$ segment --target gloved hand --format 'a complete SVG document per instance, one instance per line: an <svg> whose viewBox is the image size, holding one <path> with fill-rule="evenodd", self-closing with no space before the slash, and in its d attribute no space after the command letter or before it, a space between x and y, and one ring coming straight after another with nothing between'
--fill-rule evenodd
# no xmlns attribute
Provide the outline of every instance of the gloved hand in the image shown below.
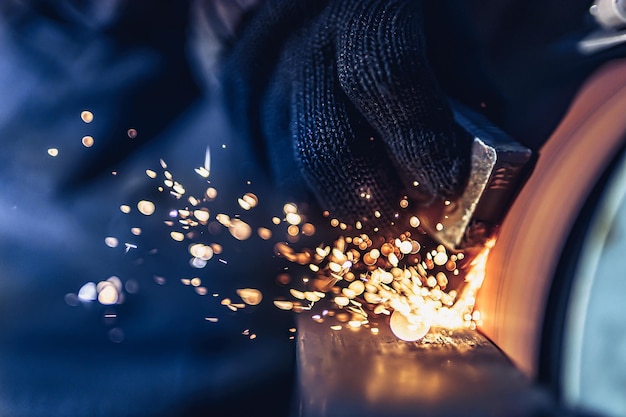
<svg viewBox="0 0 626 417"><path fill-rule="evenodd" d="M237 41L224 58L222 70L223 91L236 128L240 128L243 139L254 141L260 156L270 167L277 186L295 195L304 188L312 191L324 209L349 224L361 221L365 226L384 227L397 219L400 198L406 195L414 202L425 204L436 198L448 198L462 191L469 172L471 139L457 132L450 109L427 62L425 43L421 30L421 14L418 2L406 0L312 1L267 0L242 26Z"/></svg>

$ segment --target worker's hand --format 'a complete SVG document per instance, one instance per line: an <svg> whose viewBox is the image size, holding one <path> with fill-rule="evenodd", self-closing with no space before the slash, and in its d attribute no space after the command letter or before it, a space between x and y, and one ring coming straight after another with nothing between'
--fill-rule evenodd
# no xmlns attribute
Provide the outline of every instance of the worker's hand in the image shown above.
<svg viewBox="0 0 626 417"><path fill-rule="evenodd" d="M427 203L438 197L450 197L463 190L469 169L470 139L457 133L452 114L427 61L425 44L422 34L418 2L406 0L312 1L266 0L242 27L237 41L225 57L222 75L225 96L236 126L244 130L244 138L253 140L270 165L277 185L292 191L308 188L331 214L349 223L360 221L371 226L383 226L392 222L400 210L399 201L406 194L412 202Z"/></svg>

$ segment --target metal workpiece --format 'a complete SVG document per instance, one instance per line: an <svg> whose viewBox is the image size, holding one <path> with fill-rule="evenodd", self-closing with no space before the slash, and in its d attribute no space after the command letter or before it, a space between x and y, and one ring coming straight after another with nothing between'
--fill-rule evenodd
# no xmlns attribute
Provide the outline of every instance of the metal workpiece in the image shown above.
<svg viewBox="0 0 626 417"><path fill-rule="evenodd" d="M296 415L308 417L358 416L394 417L411 416L553 416L554 405L547 393L532 385L491 342L475 330L433 328L421 339L412 343L399 340L389 329L388 319L371 322L370 326L379 328L377 335L364 326L354 330L345 325L340 330L336 330L341 323L328 316L323 323L314 321L309 314L301 313L298 318L297 370L299 398Z"/></svg>
<svg viewBox="0 0 626 417"><path fill-rule="evenodd" d="M453 250L482 245L503 218L512 200L523 182L533 156L531 150L521 145L501 130L494 126L483 116L457 103L453 103L456 121L463 131L473 138L470 173L468 181L462 194L455 199L435 201L428 206L419 208L418 212L422 225L435 240Z"/></svg>

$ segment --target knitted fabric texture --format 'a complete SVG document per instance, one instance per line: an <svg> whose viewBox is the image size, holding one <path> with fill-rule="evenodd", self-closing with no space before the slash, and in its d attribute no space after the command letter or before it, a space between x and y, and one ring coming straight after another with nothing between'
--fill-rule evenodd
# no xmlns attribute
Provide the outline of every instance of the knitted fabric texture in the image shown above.
<svg viewBox="0 0 626 417"><path fill-rule="evenodd" d="M322 208L346 223L362 222L367 227L384 227L397 221L400 199L405 196L418 203L426 203L435 198L448 198L461 192L468 176L471 138L457 134L452 114L426 59L419 10L414 1L365 0L357 1L269 1L265 3L243 28L240 38L225 60L223 83L227 104L243 137L253 141L271 170L277 186L296 195L306 188L315 195Z"/></svg>

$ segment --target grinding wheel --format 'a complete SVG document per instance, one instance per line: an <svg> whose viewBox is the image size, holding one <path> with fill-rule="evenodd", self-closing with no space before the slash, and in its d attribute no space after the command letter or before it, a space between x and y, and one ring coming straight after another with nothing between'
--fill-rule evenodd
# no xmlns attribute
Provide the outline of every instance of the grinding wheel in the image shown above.
<svg viewBox="0 0 626 417"><path fill-rule="evenodd" d="M498 232L497 241L489 256L485 280L477 298L477 307L482 313L483 322L479 329L509 356L517 367L532 379L538 379L542 343L547 343L542 337L553 281L562 257L572 257L576 254L564 253L568 239L583 207L590 197L594 189L623 146L626 129L626 60L610 62L594 74L582 87L563 120L540 151L536 166L509 210ZM572 299L568 303L578 303L580 299Z"/></svg>

